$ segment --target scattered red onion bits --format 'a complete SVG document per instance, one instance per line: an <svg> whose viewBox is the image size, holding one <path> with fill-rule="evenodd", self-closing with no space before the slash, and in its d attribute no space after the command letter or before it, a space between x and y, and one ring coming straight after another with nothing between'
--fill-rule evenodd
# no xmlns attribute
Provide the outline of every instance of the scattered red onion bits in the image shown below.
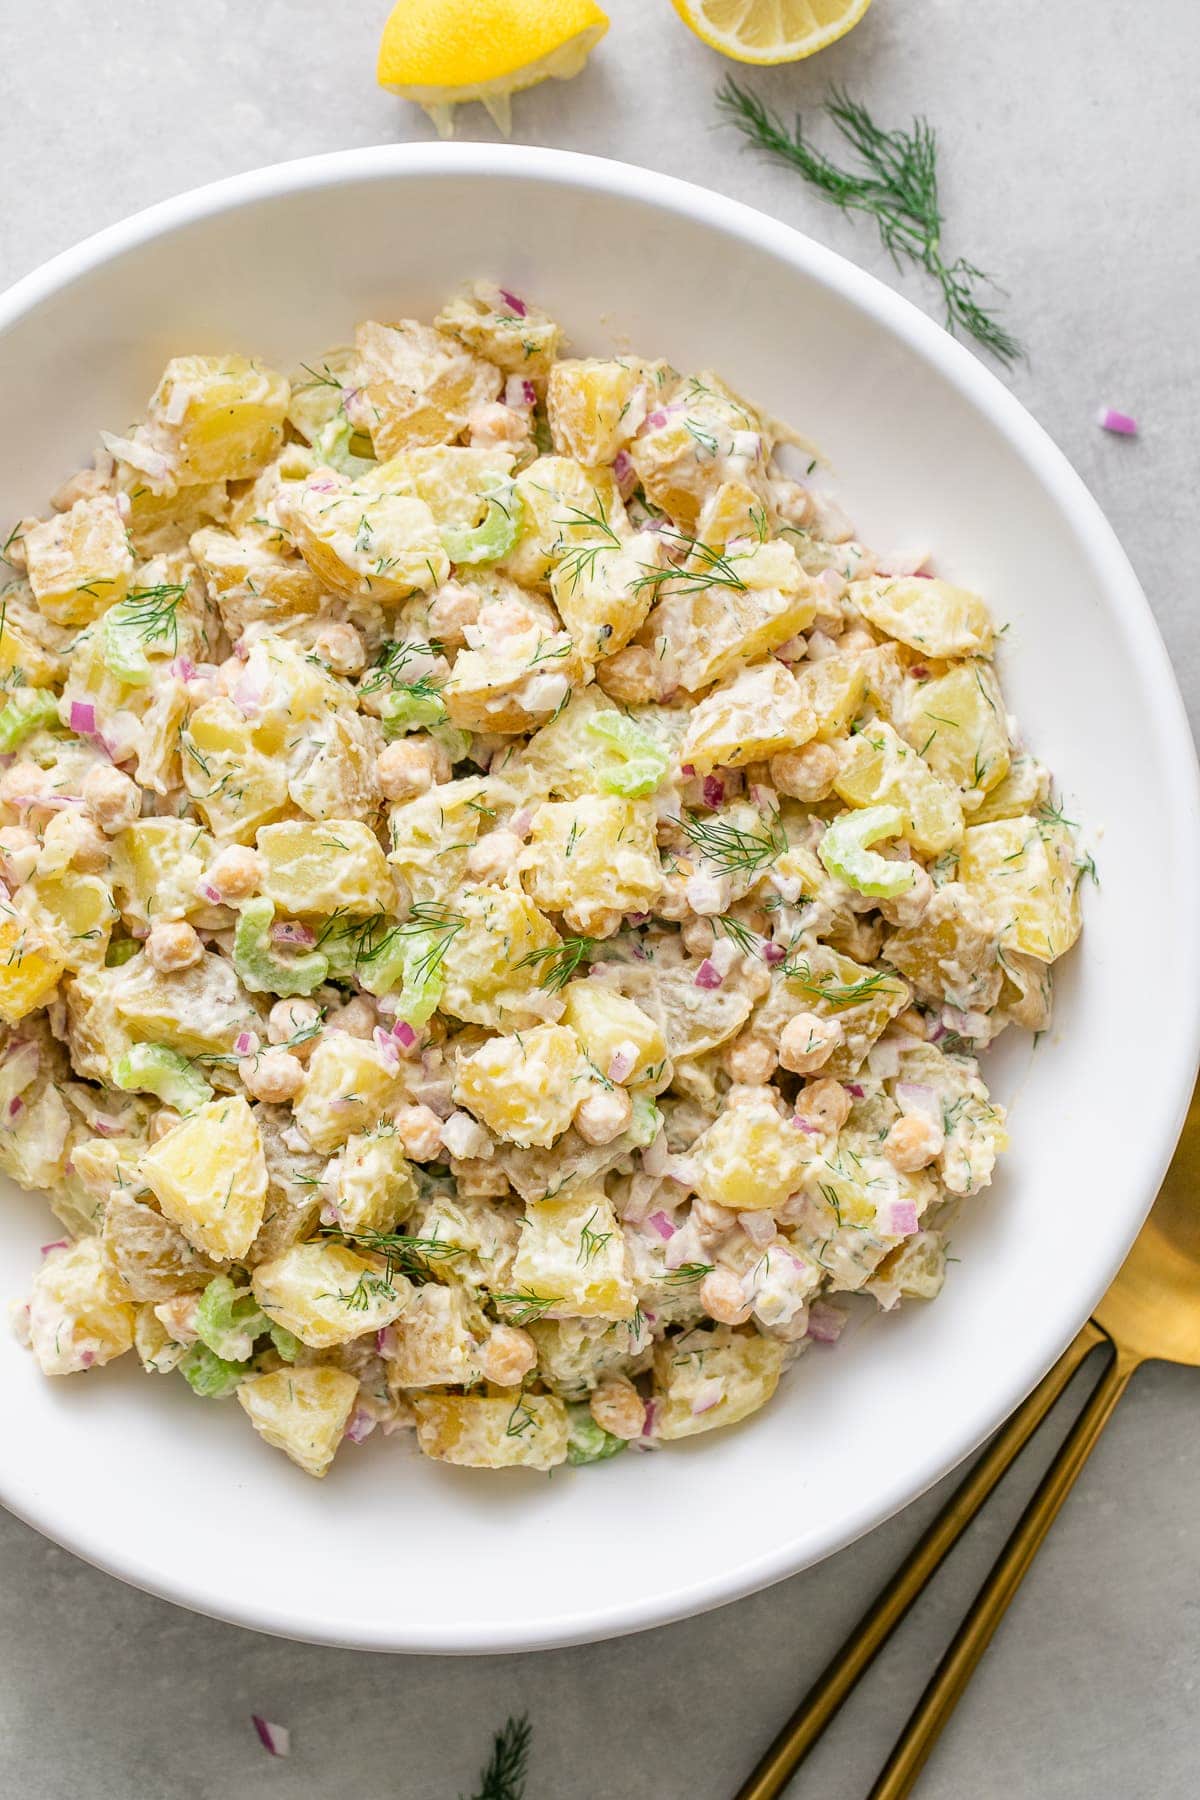
<svg viewBox="0 0 1200 1800"><path fill-rule="evenodd" d="M269 1754L276 1757L287 1757L290 1753L290 1732L287 1727L271 1722L259 1715L251 1715L251 1720L260 1741Z"/></svg>
<svg viewBox="0 0 1200 1800"><path fill-rule="evenodd" d="M1102 407L1097 414L1097 422L1100 427L1111 434L1130 437L1139 435L1139 427L1135 417L1109 407Z"/></svg>

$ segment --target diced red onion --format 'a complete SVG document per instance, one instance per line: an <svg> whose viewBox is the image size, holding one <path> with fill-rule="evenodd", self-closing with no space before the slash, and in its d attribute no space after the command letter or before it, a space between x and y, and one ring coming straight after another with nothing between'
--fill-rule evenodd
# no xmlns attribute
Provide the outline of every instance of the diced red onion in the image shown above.
<svg viewBox="0 0 1200 1800"><path fill-rule="evenodd" d="M507 379L504 392L504 404L512 410L530 410L536 405L536 391L532 382L518 375L510 375Z"/></svg>
<svg viewBox="0 0 1200 1800"><path fill-rule="evenodd" d="M22 1098L18 1095L10 1099L8 1106L8 1114L10 1118L16 1117L22 1110L24 1105Z"/></svg>
<svg viewBox="0 0 1200 1800"><path fill-rule="evenodd" d="M645 428L653 430L662 429L667 423L667 413L660 408L648 414L645 423Z"/></svg>
<svg viewBox="0 0 1200 1800"><path fill-rule="evenodd" d="M337 484L333 479L324 478L317 480L310 480L307 484L307 492L330 493L337 491Z"/></svg>
<svg viewBox="0 0 1200 1800"><path fill-rule="evenodd" d="M65 1249L70 1247L70 1241L65 1239L60 1239L49 1243L43 1244L40 1248L40 1252L43 1257L47 1255L51 1252L58 1249Z"/></svg>
<svg viewBox="0 0 1200 1800"><path fill-rule="evenodd" d="M655 1431L658 1402L652 1398L646 1402L645 1407L642 1438L642 1442L653 1438Z"/></svg>
<svg viewBox="0 0 1200 1800"><path fill-rule="evenodd" d="M275 943L309 948L316 944L316 934L311 928L297 921L281 921L272 924L270 931L271 941Z"/></svg>
<svg viewBox="0 0 1200 1800"><path fill-rule="evenodd" d="M232 691L231 698L244 717L251 719L257 718L261 714L265 691L262 682L257 678L247 674L238 681Z"/></svg>
<svg viewBox="0 0 1200 1800"><path fill-rule="evenodd" d="M879 1209L877 1221L884 1236L905 1237L915 1234L920 1229L915 1203L909 1200L894 1199Z"/></svg>
<svg viewBox="0 0 1200 1800"><path fill-rule="evenodd" d="M1137 436L1139 428L1136 420L1131 416L1111 408L1101 408L1097 416L1097 421L1101 428L1113 434L1129 436Z"/></svg>
<svg viewBox="0 0 1200 1800"><path fill-rule="evenodd" d="M654 1139L641 1152L641 1165L646 1174L658 1178L664 1174L669 1154L666 1133L660 1128Z"/></svg>
<svg viewBox="0 0 1200 1800"><path fill-rule="evenodd" d="M846 1323L846 1314L840 1309L820 1300L814 1300L810 1306L808 1315L807 1336L815 1341L832 1344L838 1340Z"/></svg>
<svg viewBox="0 0 1200 1800"><path fill-rule="evenodd" d="M681 774L685 777L690 778L695 775L695 770L692 764L688 763L681 766Z"/></svg>
<svg viewBox="0 0 1200 1800"><path fill-rule="evenodd" d="M69 721L70 729L77 734L87 736L95 735L97 728L94 704L88 702L72 701L69 710Z"/></svg>
<svg viewBox="0 0 1200 1800"><path fill-rule="evenodd" d="M737 1216L742 1230L758 1248L764 1248L771 1243L777 1233L773 1214L768 1211L741 1212Z"/></svg>
<svg viewBox="0 0 1200 1800"><path fill-rule="evenodd" d="M526 305L521 299L502 287L499 292L503 301L518 318L523 318L527 316L528 309Z"/></svg>
<svg viewBox="0 0 1200 1800"><path fill-rule="evenodd" d="M664 1164L663 1177L676 1183L690 1190L694 1188L698 1172L696 1163L693 1159L681 1156L669 1156Z"/></svg>
<svg viewBox="0 0 1200 1800"><path fill-rule="evenodd" d="M792 1116L791 1124L807 1135L823 1135L822 1128L806 1119L798 1113Z"/></svg>
<svg viewBox="0 0 1200 1800"><path fill-rule="evenodd" d="M222 904L222 897L218 889L210 882L201 880L196 887L196 892L212 904L217 905Z"/></svg>
<svg viewBox="0 0 1200 1800"><path fill-rule="evenodd" d="M948 1029L944 1024L939 1022L936 1026L929 1034L928 1041L933 1044L937 1043L948 1034Z"/></svg>
<svg viewBox="0 0 1200 1800"><path fill-rule="evenodd" d="M90 1350L84 1350L80 1356L80 1363L83 1368L89 1368L94 1364L96 1359L95 1352Z"/></svg>
<svg viewBox="0 0 1200 1800"><path fill-rule="evenodd" d="M676 1234L676 1228L665 1212L658 1210L648 1216L645 1222L663 1241L668 1241Z"/></svg>
<svg viewBox="0 0 1200 1800"><path fill-rule="evenodd" d="M169 666L169 671L174 677L187 683L194 679L197 672L196 665L187 657L181 656L174 659Z"/></svg>
<svg viewBox="0 0 1200 1800"><path fill-rule="evenodd" d="M606 1073L608 1080L617 1083L623 1082L631 1073L637 1062L637 1050L635 1046L622 1042L612 1054Z"/></svg>
<svg viewBox="0 0 1200 1800"><path fill-rule="evenodd" d="M407 1021L399 1020L393 1028L393 1034L405 1048L409 1048L416 1042L416 1034L413 1028Z"/></svg>
<svg viewBox="0 0 1200 1800"><path fill-rule="evenodd" d="M250 1031L242 1031L235 1037L234 1048L236 1054L243 1056L255 1053L259 1047L259 1040L256 1034Z"/></svg>
<svg viewBox="0 0 1200 1800"><path fill-rule="evenodd" d="M125 1130L125 1123L121 1118L98 1112L92 1115L91 1121L92 1127L100 1137L109 1138L119 1135Z"/></svg>
<svg viewBox="0 0 1200 1800"><path fill-rule="evenodd" d="M940 1102L935 1090L928 1084L916 1082L897 1082L894 1091L894 1097L905 1114L926 1117L940 1124L942 1117Z"/></svg>
<svg viewBox="0 0 1200 1800"><path fill-rule="evenodd" d="M844 1085L847 1092L851 1094L854 1098L861 1099L865 1097L865 1089L860 1083L854 1082L845 1082Z"/></svg>
<svg viewBox="0 0 1200 1800"><path fill-rule="evenodd" d="M626 500L632 494L638 483L638 473L628 453L622 449L617 453L612 465L612 474L621 497Z"/></svg>
<svg viewBox="0 0 1200 1800"><path fill-rule="evenodd" d="M787 951L784 947L773 941L765 941L761 947L761 954L764 961L771 965L776 965L786 960Z"/></svg>
<svg viewBox="0 0 1200 1800"><path fill-rule="evenodd" d="M267 1720L259 1715L251 1715L252 1722L260 1741L269 1754L276 1757L287 1757L290 1752L290 1733L288 1728Z"/></svg>
<svg viewBox="0 0 1200 1800"><path fill-rule="evenodd" d="M399 1051L391 1032L377 1025L373 1030L372 1036L385 1064L391 1069L399 1068Z"/></svg>
<svg viewBox="0 0 1200 1800"><path fill-rule="evenodd" d="M713 990L721 987L724 978L713 962L706 957L701 963L696 975L694 984L704 989Z"/></svg>
<svg viewBox="0 0 1200 1800"><path fill-rule="evenodd" d="M345 1429L345 1436L355 1443L360 1444L368 1437L375 1428L377 1421L362 1408L358 1406L353 1413Z"/></svg>
<svg viewBox="0 0 1200 1800"><path fill-rule="evenodd" d="M712 808L718 808L723 801L725 792L724 783L720 777L713 775L708 775L703 779L702 792L704 804Z"/></svg>
<svg viewBox="0 0 1200 1800"><path fill-rule="evenodd" d="M691 1414L695 1416L703 1414L719 1405L724 1396L724 1387L722 1382L715 1378L708 1378L698 1389L691 1403Z"/></svg>
<svg viewBox="0 0 1200 1800"><path fill-rule="evenodd" d="M375 1349L378 1354L383 1355L390 1341L390 1327L378 1328L375 1334Z"/></svg>

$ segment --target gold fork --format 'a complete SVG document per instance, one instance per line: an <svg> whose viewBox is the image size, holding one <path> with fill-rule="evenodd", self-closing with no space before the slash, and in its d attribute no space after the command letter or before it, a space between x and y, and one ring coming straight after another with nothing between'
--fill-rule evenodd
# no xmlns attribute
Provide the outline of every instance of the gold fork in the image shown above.
<svg viewBox="0 0 1200 1800"><path fill-rule="evenodd" d="M1051 1525L1136 1369L1152 1358L1200 1367L1200 1084L1194 1092L1184 1130L1152 1212L1108 1292L1061 1359L1006 1424L929 1527L772 1743L734 1800L776 1800L799 1765L1093 1348L1109 1344L1113 1352L1101 1379L1011 1535L924 1692L870 1794L869 1800L901 1800L911 1789Z"/></svg>

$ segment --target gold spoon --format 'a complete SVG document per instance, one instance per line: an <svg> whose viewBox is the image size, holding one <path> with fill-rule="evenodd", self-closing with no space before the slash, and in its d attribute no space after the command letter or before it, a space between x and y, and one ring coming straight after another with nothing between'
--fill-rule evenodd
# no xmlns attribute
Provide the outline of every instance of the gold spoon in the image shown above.
<svg viewBox="0 0 1200 1800"><path fill-rule="evenodd" d="M776 1800L807 1753L1094 1346L1110 1342L1116 1353L1017 1525L917 1705L868 1799L897 1800L908 1794L1051 1525L1137 1367L1154 1358L1200 1367L1200 1084L1194 1092L1184 1130L1152 1212L1108 1292L1067 1351L993 1441L811 1689L734 1800Z"/></svg>

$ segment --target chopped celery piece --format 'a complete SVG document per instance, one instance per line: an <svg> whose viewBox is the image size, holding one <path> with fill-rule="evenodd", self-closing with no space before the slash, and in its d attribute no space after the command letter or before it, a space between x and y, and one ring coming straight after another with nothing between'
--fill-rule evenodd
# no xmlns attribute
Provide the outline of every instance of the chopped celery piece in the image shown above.
<svg viewBox="0 0 1200 1800"><path fill-rule="evenodd" d="M353 442L370 443L355 433L343 410L339 410L317 434L312 445L314 453L320 462L348 476L354 477L372 471L378 466L375 460L355 453L352 448Z"/></svg>
<svg viewBox="0 0 1200 1800"><path fill-rule="evenodd" d="M396 1007L396 1016L414 1028L425 1024L436 1009L443 993L445 982L441 955L436 954L437 939L428 938L424 932L402 935L398 940L402 946L402 991Z"/></svg>
<svg viewBox="0 0 1200 1800"><path fill-rule="evenodd" d="M486 507L483 521L477 527L442 526L440 533L444 549L453 564L478 564L497 561L512 550L520 533L524 517L524 504L510 481L494 477L484 492Z"/></svg>
<svg viewBox="0 0 1200 1800"><path fill-rule="evenodd" d="M291 1364L295 1362L300 1350L300 1341L283 1326L272 1320L268 1322L268 1334L277 1353L284 1362Z"/></svg>
<svg viewBox="0 0 1200 1800"><path fill-rule="evenodd" d="M405 964L404 940L397 925L381 917L363 922L340 922L327 928L318 941L318 947L329 963L327 978L337 981L355 980L370 993L377 995L389 994L402 980Z"/></svg>
<svg viewBox="0 0 1200 1800"><path fill-rule="evenodd" d="M115 938L110 942L105 955L105 967L119 967L132 959L141 949L140 942L131 938Z"/></svg>
<svg viewBox="0 0 1200 1800"><path fill-rule="evenodd" d="M644 1148L654 1141L662 1124L663 1114L652 1098L644 1093L635 1093L632 1097L633 1110L630 1123L624 1135L632 1147Z"/></svg>
<svg viewBox="0 0 1200 1800"><path fill-rule="evenodd" d="M430 727L430 736L445 749L452 765L458 764L469 756L473 739L469 732L445 722Z"/></svg>
<svg viewBox="0 0 1200 1800"><path fill-rule="evenodd" d="M202 1342L197 1342L186 1351L177 1366L195 1393L203 1398L221 1398L233 1393L247 1371L241 1363L224 1360Z"/></svg>
<svg viewBox="0 0 1200 1800"><path fill-rule="evenodd" d="M329 959L319 951L281 955L272 943L270 933L275 911L273 901L260 897L242 904L235 934L233 962L243 984L250 992L267 992L283 997L309 994L329 978Z"/></svg>
<svg viewBox="0 0 1200 1800"><path fill-rule="evenodd" d="M605 1460L626 1449L626 1441L606 1431L594 1421L587 1403L568 1405L568 1440L567 1459L570 1464L578 1466Z"/></svg>
<svg viewBox="0 0 1200 1800"><path fill-rule="evenodd" d="M56 695L48 689L19 688L12 692L0 712L0 753L11 753L34 731L58 723L58 701Z"/></svg>
<svg viewBox="0 0 1200 1800"><path fill-rule="evenodd" d="M426 679L410 684L400 684L381 700L379 716L386 736L389 740L414 730L442 724L446 718L446 709L437 688Z"/></svg>
<svg viewBox="0 0 1200 1800"><path fill-rule="evenodd" d="M671 761L669 754L655 738L626 715L614 710L599 712L587 720L586 727L589 734L617 753L616 760L603 763L597 769L598 784L606 792L629 798L643 797L655 791L668 771Z"/></svg>
<svg viewBox="0 0 1200 1800"><path fill-rule="evenodd" d="M138 1043L118 1057L113 1067L112 1080L120 1091L151 1093L164 1103L185 1114L194 1110L212 1098L213 1089L184 1056L162 1044Z"/></svg>
<svg viewBox="0 0 1200 1800"><path fill-rule="evenodd" d="M101 660L110 673L129 686L141 687L150 683L153 672L143 646L143 633L140 627L140 614L130 615L123 601L110 608L103 617L99 629Z"/></svg>
<svg viewBox="0 0 1200 1800"><path fill-rule="evenodd" d="M196 1308L194 1328L201 1342L223 1361L238 1363L247 1361L253 1353L255 1340L268 1331L269 1321L248 1287L238 1287L227 1275L218 1275L205 1288Z"/></svg>
<svg viewBox="0 0 1200 1800"><path fill-rule="evenodd" d="M830 873L864 895L885 898L894 898L907 892L915 881L915 871L912 863L890 860L872 851L869 846L878 840L903 836L905 826L904 814L899 808L887 805L875 805L842 814L827 827L818 845L819 858Z"/></svg>

